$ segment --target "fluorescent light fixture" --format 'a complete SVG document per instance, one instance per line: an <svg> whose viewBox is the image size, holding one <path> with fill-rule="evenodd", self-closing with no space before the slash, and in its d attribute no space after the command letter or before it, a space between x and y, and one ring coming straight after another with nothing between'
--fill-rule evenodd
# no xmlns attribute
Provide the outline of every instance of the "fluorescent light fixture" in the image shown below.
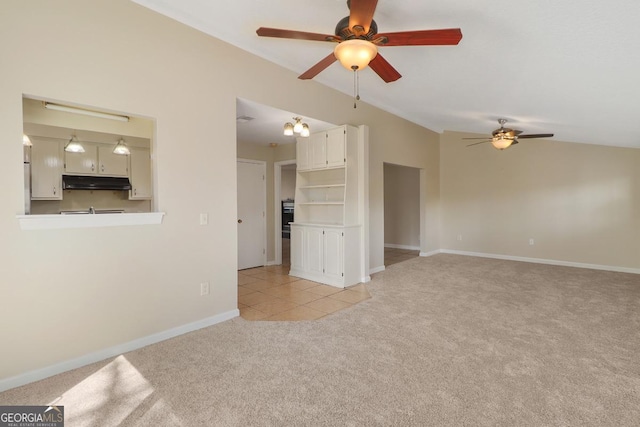
<svg viewBox="0 0 640 427"><path fill-rule="evenodd" d="M48 109L59 111L72 113L85 115L95 117L114 120L125 122L128 122L130 118L128 116L120 115L89 110L57 104L52 103L48 102L44 102L44 107Z"/></svg>
<svg viewBox="0 0 640 427"><path fill-rule="evenodd" d="M64 148L64 151L68 152L77 153L84 153L85 151L84 147L82 146L75 135L74 134Z"/></svg>
<svg viewBox="0 0 640 427"><path fill-rule="evenodd" d="M121 138L118 142L113 151L114 154L125 155L129 155L130 151L128 147L127 147L123 138Z"/></svg>
<svg viewBox="0 0 640 427"><path fill-rule="evenodd" d="M23 134L23 146L31 146L33 145L29 137L25 134Z"/></svg>

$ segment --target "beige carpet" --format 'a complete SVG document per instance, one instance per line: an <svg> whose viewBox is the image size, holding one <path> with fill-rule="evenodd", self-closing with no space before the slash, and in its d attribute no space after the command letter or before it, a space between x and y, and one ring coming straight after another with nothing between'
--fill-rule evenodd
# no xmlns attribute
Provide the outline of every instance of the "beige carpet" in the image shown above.
<svg viewBox="0 0 640 427"><path fill-rule="evenodd" d="M369 287L372 299L315 322L250 322L240 318L1 394L0 404L42 404L56 401L65 406L67 426L149 425L220 426L396 426L636 426L640 424L640 275L636 275L449 255L440 255L397 263L374 278Z"/></svg>

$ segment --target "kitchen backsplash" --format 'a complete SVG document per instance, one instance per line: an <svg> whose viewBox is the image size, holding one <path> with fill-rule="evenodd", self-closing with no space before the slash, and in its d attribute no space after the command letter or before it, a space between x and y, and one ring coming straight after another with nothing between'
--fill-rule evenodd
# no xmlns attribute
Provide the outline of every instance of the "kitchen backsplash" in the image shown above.
<svg viewBox="0 0 640 427"><path fill-rule="evenodd" d="M65 190L63 196L63 200L57 201L31 201L31 214L58 214L62 211L81 210L87 210L92 206L96 209L122 209L127 213L151 212L151 200L128 200L128 192L124 191L116 191L100 190L96 191L88 190Z"/></svg>

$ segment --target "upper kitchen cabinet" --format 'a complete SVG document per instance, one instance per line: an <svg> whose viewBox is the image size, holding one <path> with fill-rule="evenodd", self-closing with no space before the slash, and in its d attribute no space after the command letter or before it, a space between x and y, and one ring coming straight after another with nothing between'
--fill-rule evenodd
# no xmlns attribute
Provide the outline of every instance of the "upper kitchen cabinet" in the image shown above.
<svg viewBox="0 0 640 427"><path fill-rule="evenodd" d="M314 133L307 138L298 138L296 147L297 151L297 169L302 171L307 170L315 170L344 167L346 160L346 141L357 137L357 129L351 126L344 125L339 127L325 131Z"/></svg>
<svg viewBox="0 0 640 427"><path fill-rule="evenodd" d="M36 137L31 137L32 146L31 151L31 200L62 200L62 185L63 155L63 144L58 140Z"/></svg>
<svg viewBox="0 0 640 427"><path fill-rule="evenodd" d="M100 144L82 141L81 143L85 151L81 153L77 152L64 152L65 163L64 170L64 174L93 175L118 176L128 177L128 160L126 155L112 153L115 144Z"/></svg>
<svg viewBox="0 0 640 427"><path fill-rule="evenodd" d="M150 150L145 148L131 147L130 149L129 162L130 179L132 187L130 191L129 198L131 200L147 200L152 199L153 194L152 187L152 183Z"/></svg>
<svg viewBox="0 0 640 427"><path fill-rule="evenodd" d="M115 176L128 176L128 156L120 154L113 153L114 145L101 144L98 148L98 156L99 166L98 173L102 175Z"/></svg>

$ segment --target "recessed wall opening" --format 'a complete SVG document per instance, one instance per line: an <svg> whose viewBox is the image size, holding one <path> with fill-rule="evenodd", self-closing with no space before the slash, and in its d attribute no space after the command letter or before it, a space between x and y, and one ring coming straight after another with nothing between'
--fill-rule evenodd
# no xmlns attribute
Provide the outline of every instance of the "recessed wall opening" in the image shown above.
<svg viewBox="0 0 640 427"><path fill-rule="evenodd" d="M419 256L420 250L421 223L420 218L420 169L388 163L383 163L384 185L384 260L386 266Z"/></svg>

